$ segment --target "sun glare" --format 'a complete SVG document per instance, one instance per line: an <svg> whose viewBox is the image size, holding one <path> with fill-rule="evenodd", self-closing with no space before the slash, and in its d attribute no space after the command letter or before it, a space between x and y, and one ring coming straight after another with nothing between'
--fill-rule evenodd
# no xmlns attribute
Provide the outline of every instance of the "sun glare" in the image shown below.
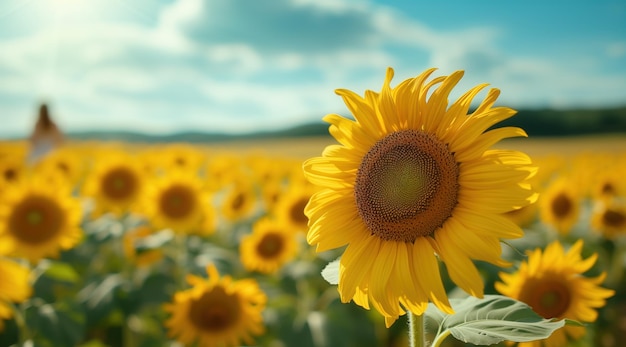
<svg viewBox="0 0 626 347"><path fill-rule="evenodd" d="M107 17L110 17L111 11L116 7L108 5L106 1L98 0L44 0L39 5L45 14L49 15L50 21L56 26L62 26L76 24L94 23L102 20Z"/></svg>

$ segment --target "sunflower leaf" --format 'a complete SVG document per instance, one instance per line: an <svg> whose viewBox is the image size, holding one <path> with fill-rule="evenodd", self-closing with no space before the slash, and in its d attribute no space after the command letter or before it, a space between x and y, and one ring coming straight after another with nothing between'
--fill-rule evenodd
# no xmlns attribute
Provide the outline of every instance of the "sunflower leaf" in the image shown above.
<svg viewBox="0 0 626 347"><path fill-rule="evenodd" d="M447 315L439 311L434 305L430 303L425 315L427 326L434 326L438 327L433 345L438 346L446 336L451 335L461 341L478 345L492 345L503 341L526 342L548 338L556 330L564 326L565 320L556 321L542 318L524 303L501 295L486 295L483 299L471 297L460 299L450 299L451 304L455 310L455 314Z"/></svg>
<svg viewBox="0 0 626 347"><path fill-rule="evenodd" d="M327 264L326 266L321 272L322 277L328 282L332 285L337 285L339 280L339 270L340 258L337 259Z"/></svg>

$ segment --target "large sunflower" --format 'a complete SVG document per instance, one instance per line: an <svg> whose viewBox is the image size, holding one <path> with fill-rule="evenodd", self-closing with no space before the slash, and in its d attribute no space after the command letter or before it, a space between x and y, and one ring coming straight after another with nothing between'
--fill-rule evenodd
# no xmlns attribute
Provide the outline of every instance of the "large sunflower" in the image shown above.
<svg viewBox="0 0 626 347"><path fill-rule="evenodd" d="M193 288L175 293L172 303L166 304L165 309L172 315L165 323L170 335L186 345L190 345L197 341L199 347L221 347L240 346L242 341L248 344L253 344L252 335L260 335L265 331L261 314L267 302L267 297L260 289L255 281L251 279L246 279L235 281L229 276L221 277L214 265L208 265L207 270L209 278L205 279L191 275L187 279Z"/></svg>
<svg viewBox="0 0 626 347"><path fill-rule="evenodd" d="M13 261L4 258L0 258L0 278L3 278L0 282L0 334L4 328L3 320L10 319L13 315L13 310L10 305L10 303L21 303L30 297L32 293L32 288L29 282L29 274L30 272L28 268Z"/></svg>
<svg viewBox="0 0 626 347"><path fill-rule="evenodd" d="M535 198L526 180L536 170L530 166L530 157L517 151L488 149L503 138L526 135L522 129L511 127L488 130L493 125L514 115L516 111L503 107L492 107L500 92L493 88L474 112L467 114L472 100L486 85L475 86L448 108L448 95L464 74L460 71L425 82L435 69L428 70L416 78L407 79L394 88L389 86L394 72L389 67L381 93L366 91L364 99L349 90L337 90L356 119L350 120L334 114L324 117L331 124L330 133L342 144L328 146L321 157L309 159L303 165L308 180L324 189L313 195L305 210L309 220L308 242L323 251L348 245L341 257L338 288L342 302L353 300L367 309L370 303L385 316L388 326L407 309L418 315L423 313L430 298L443 312L452 312L439 272L436 254L446 265L452 280L469 294L479 297L483 295L483 281L471 259L478 259L502 266L500 238L518 238L524 232L502 214L526 205Z"/></svg>
<svg viewBox="0 0 626 347"><path fill-rule="evenodd" d="M613 295L615 291L599 287L605 277L605 273L593 278L589 278L581 275L594 265L597 259L597 253L586 259L582 259L581 254L583 242L579 239L566 253L558 240L547 246L544 252L539 249L529 252L527 261L522 262L517 272L512 274L500 273L500 277L503 282L495 282L495 288L503 294L526 303L537 313L547 319L570 319L585 323L594 322L598 315L595 309L605 305L605 300ZM520 347L554 347L566 345L567 338L578 339L584 335L586 328L577 326L568 326L556 331L547 339L519 344Z"/></svg>
<svg viewBox="0 0 626 347"><path fill-rule="evenodd" d="M250 271L258 271L264 273L274 273L294 257L297 251L297 242L295 233L283 222L280 222L266 218L263 218L254 223L252 233L244 237L241 242L240 249L241 259L245 268Z"/></svg>
<svg viewBox="0 0 626 347"><path fill-rule="evenodd" d="M64 189L63 186L49 186L46 181L31 180L4 192L4 197L0 202L0 254L6 254L26 258L33 262L45 257L56 257L60 251L74 247L82 237L82 231L79 225L82 214L81 207L77 200L72 197L68 189Z"/></svg>

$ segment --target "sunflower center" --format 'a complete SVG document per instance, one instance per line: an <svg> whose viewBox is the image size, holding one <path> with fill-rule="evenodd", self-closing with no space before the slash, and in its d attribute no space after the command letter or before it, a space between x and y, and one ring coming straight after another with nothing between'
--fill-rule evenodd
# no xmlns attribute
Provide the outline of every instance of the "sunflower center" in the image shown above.
<svg viewBox="0 0 626 347"><path fill-rule="evenodd" d="M18 239L23 242L31 244L38 244L43 243L53 238L56 234L60 232L65 219L65 214L59 205L49 197L32 195L26 198L15 206L9 218L9 231Z"/></svg>
<svg viewBox="0 0 626 347"><path fill-rule="evenodd" d="M613 194L616 192L615 188L612 183L608 182L607 182L602 185L601 192L604 194Z"/></svg>
<svg viewBox="0 0 626 347"><path fill-rule="evenodd" d="M418 237L432 235L452 214L453 209L457 204L459 167L448 147L434 135L417 130L402 130L390 134L373 145L363 158L357 173L354 190L356 203L359 215L372 234L388 241L414 242Z"/></svg>
<svg viewBox="0 0 626 347"><path fill-rule="evenodd" d="M190 321L200 329L210 332L221 332L228 329L239 321L241 313L241 307L237 294L228 294L222 286L217 286L212 289L204 293L200 298L195 300L190 304L189 315Z"/></svg>
<svg viewBox="0 0 626 347"><path fill-rule="evenodd" d="M300 199L293 204L290 209L290 213L289 213L291 220L300 225L307 225L308 219L304 213L304 210L310 198L305 197Z"/></svg>
<svg viewBox="0 0 626 347"><path fill-rule="evenodd" d="M553 199L551 204L552 210L554 214L557 218L565 218L569 214L572 209L573 205L571 200L565 193L560 193Z"/></svg>
<svg viewBox="0 0 626 347"><path fill-rule="evenodd" d="M238 192L231 202L231 207L233 211L238 211L242 210L245 204L245 196L242 192Z"/></svg>
<svg viewBox="0 0 626 347"><path fill-rule="evenodd" d="M136 175L128 169L120 167L111 170L105 174L101 182L101 189L104 195L115 200L123 200L129 198L134 195L138 187L138 183Z"/></svg>
<svg viewBox="0 0 626 347"><path fill-rule="evenodd" d="M626 217L622 212L609 209L607 210L606 210L602 216L602 220L605 225L613 227L622 227L626 225Z"/></svg>
<svg viewBox="0 0 626 347"><path fill-rule="evenodd" d="M526 288L521 292L525 293L520 300L527 303L533 310L541 316L547 319L554 318L559 318L563 316L569 308L571 301L571 294L569 289L563 282L547 279L542 279L530 286L532 288Z"/></svg>
<svg viewBox="0 0 626 347"><path fill-rule="evenodd" d="M26 217L27 221L30 225L38 225L43 219L43 217L40 211L36 211L32 210L34 211L29 211Z"/></svg>
<svg viewBox="0 0 626 347"><path fill-rule="evenodd" d="M266 258L272 258L280 254L283 248L284 241L282 237L275 233L266 233L258 244L256 248L257 252L261 257Z"/></svg>
<svg viewBox="0 0 626 347"><path fill-rule="evenodd" d="M70 172L70 170L67 164L63 162L58 162L56 165L59 170L66 174Z"/></svg>
<svg viewBox="0 0 626 347"><path fill-rule="evenodd" d="M194 192L188 187L181 185L173 185L167 189L161 194L160 201L160 209L162 213L168 217L176 219L188 216L193 210L196 204Z"/></svg>
<svg viewBox="0 0 626 347"><path fill-rule="evenodd" d="M14 181L17 176L17 172L15 169L9 168L3 172L4 177L6 181Z"/></svg>

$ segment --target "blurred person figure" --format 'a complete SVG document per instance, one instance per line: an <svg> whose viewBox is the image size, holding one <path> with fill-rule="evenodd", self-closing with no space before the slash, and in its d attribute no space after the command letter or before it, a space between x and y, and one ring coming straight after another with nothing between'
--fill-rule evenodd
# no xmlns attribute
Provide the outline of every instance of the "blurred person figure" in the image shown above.
<svg viewBox="0 0 626 347"><path fill-rule="evenodd" d="M28 157L28 161L31 165L36 162L53 150L63 144L64 139L63 135L55 123L50 116L48 106L44 103L42 103L39 108L38 118L32 133L29 139L31 145Z"/></svg>

